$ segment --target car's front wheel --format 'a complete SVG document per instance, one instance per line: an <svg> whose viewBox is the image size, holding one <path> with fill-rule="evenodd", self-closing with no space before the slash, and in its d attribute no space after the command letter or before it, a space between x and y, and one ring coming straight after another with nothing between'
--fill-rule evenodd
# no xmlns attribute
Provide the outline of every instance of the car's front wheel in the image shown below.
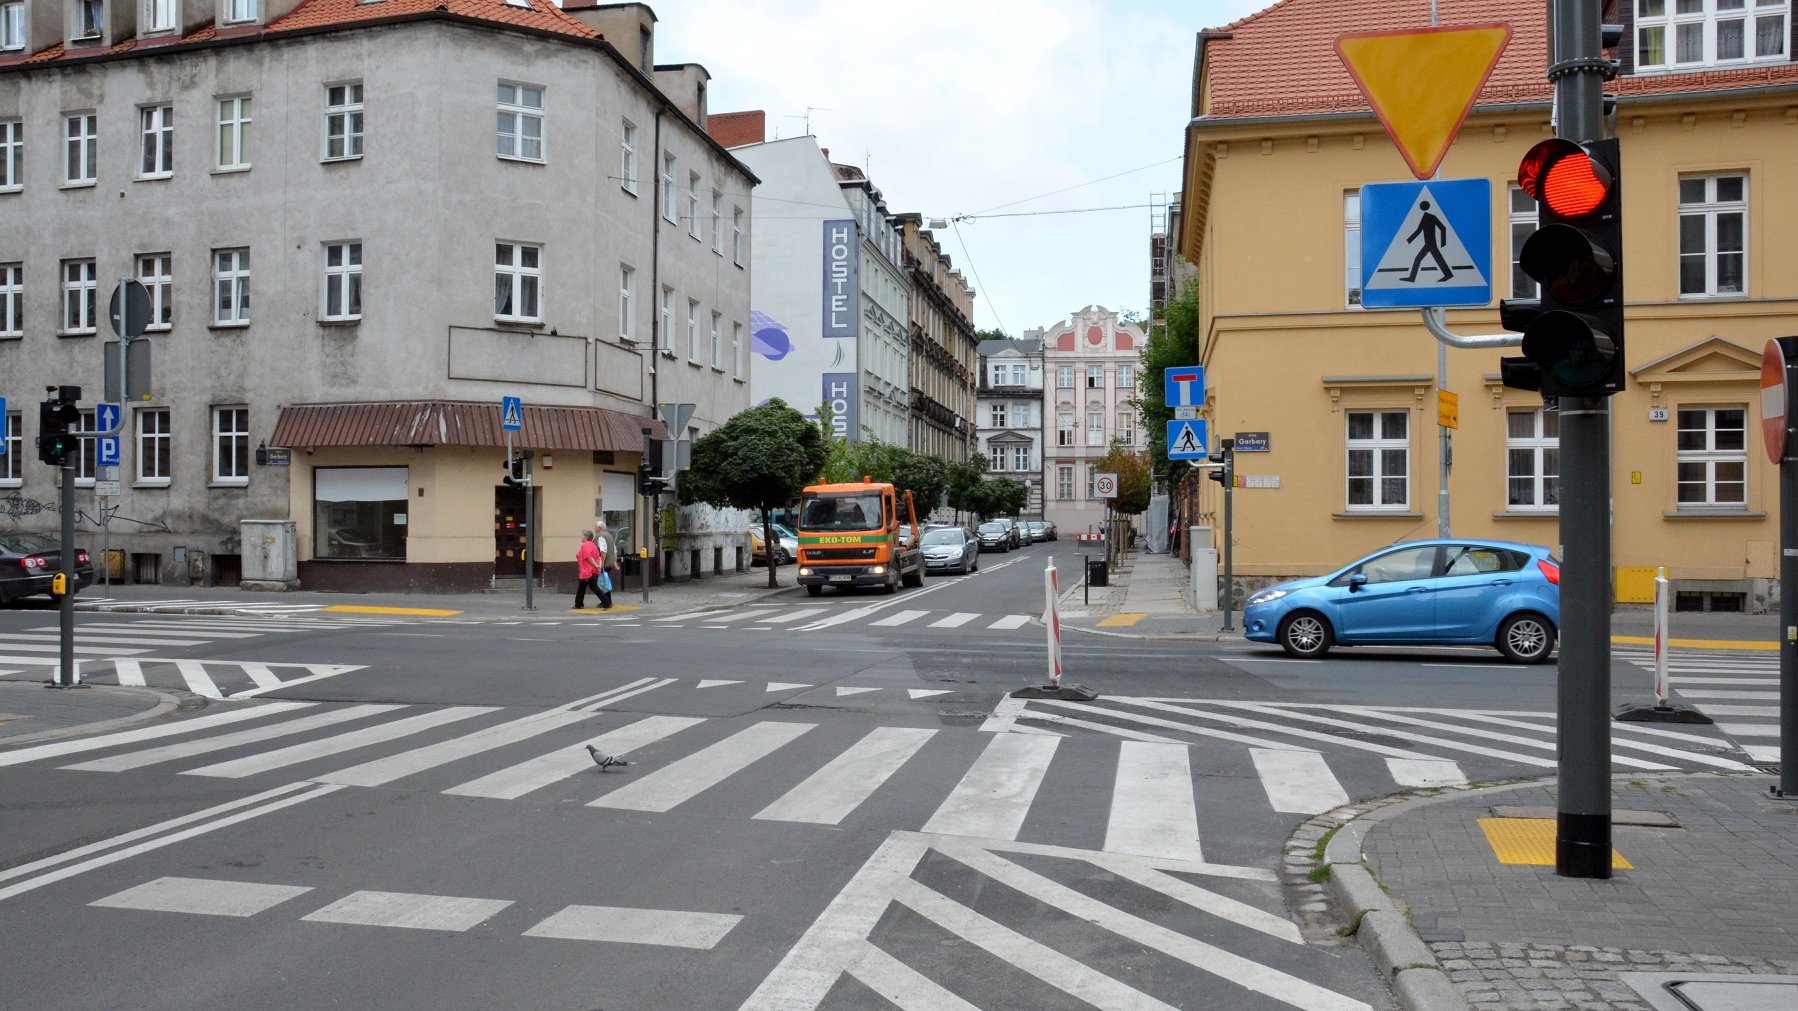
<svg viewBox="0 0 1798 1011"><path fill-rule="evenodd" d="M1549 659L1556 637L1555 627L1543 616L1530 611L1509 616L1501 625L1495 641L1496 648L1511 662L1523 664L1543 663Z"/></svg>
<svg viewBox="0 0 1798 1011"><path fill-rule="evenodd" d="M1277 639L1283 650L1290 656L1303 659L1322 658L1333 644L1333 635L1328 622L1323 616L1313 611L1299 611L1287 616L1278 627Z"/></svg>

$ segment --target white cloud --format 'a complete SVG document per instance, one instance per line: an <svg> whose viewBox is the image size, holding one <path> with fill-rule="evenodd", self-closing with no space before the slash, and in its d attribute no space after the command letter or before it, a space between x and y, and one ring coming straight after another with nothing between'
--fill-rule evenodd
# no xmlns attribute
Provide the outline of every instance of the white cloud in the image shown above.
<svg viewBox="0 0 1798 1011"><path fill-rule="evenodd" d="M977 287L976 326L1021 331L1055 323L1088 304L1144 311L1148 303L1149 203L1178 195L1183 128L1189 116L1195 35L1202 28L1221 26L1266 5L1252 0L1049 0L917 0L901 5L821 4L787 0L689 0L657 5L657 61L702 63L713 76L708 95L712 112L765 109L771 137L800 135L810 106L810 130L836 161L863 166L892 209L937 217L1118 207L1129 209L966 220L937 233L955 264Z"/></svg>

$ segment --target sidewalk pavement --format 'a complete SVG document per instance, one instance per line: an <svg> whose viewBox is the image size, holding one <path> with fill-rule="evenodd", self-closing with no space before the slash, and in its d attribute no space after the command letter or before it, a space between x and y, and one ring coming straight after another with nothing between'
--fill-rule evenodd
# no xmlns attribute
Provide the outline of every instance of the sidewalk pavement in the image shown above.
<svg viewBox="0 0 1798 1011"><path fill-rule="evenodd" d="M1487 787L1412 791L1345 807L1305 822L1289 840L1282 868L1299 916L1313 937L1337 924L1364 945L1409 1011L1758 1011L1798 1007L1798 906L1787 894L1798 877L1798 801L1771 797L1767 775L1632 774L1613 782L1613 842L1619 862L1610 880L1560 878L1552 870L1556 791L1552 779ZM1094 635L1217 641L1241 638L1222 629L1222 613L1193 611L1184 563L1167 555L1136 554L1111 567L1107 586L1083 586L1076 573L1059 601L1064 628ZM167 586L86 590L126 606L161 612L233 613L240 607L324 603L332 614L412 614L447 621L581 621L564 593L539 592L536 611L523 611L522 592L454 595L255 593L216 588L175 594ZM167 694L135 688L47 689L38 683L0 680L0 746L97 731L163 716L183 703ZM655 586L645 606L636 588L619 587L614 602L649 616L804 597L785 573L779 589L768 590L765 569ZM1755 648L1775 643L1777 615L1674 615L1673 635L1717 647ZM1647 609L1624 608L1612 617L1615 636L1645 638L1653 629Z"/></svg>

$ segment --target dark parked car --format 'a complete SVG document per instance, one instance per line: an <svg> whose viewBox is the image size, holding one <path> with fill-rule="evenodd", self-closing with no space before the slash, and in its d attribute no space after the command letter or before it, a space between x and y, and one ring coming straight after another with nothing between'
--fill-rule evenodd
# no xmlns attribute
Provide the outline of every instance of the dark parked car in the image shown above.
<svg viewBox="0 0 1798 1011"><path fill-rule="evenodd" d="M26 596L51 593L54 575L61 569L60 543L54 538L28 533L0 533L0 604ZM75 548L75 591L94 583L94 569L86 549Z"/></svg>
<svg viewBox="0 0 1798 1011"><path fill-rule="evenodd" d="M980 545L974 535L963 527L937 527L924 532L921 538L927 574L933 572L952 572L967 574L977 570Z"/></svg>
<svg viewBox="0 0 1798 1011"><path fill-rule="evenodd" d="M1249 596L1244 608L1245 637L1252 641L1277 643L1292 657L1321 658L1332 646L1480 644L1493 646L1514 663L1539 663L1549 660L1558 632L1560 563L1546 547L1513 542L1439 539L1396 543L1329 574L1268 587Z"/></svg>
<svg viewBox="0 0 1798 1011"><path fill-rule="evenodd" d="M1015 533L1009 520L990 520L980 524L977 530L980 551L1008 551L1015 546Z"/></svg>

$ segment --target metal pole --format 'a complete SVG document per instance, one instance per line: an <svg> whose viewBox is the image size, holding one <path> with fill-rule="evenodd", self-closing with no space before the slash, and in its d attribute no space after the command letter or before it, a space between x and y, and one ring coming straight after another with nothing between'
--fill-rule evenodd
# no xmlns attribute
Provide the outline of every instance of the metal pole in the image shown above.
<svg viewBox="0 0 1798 1011"><path fill-rule="evenodd" d="M1234 476L1234 439L1224 439L1220 441L1223 450L1224 496L1223 554L1224 574L1221 599L1223 615L1223 623L1220 630L1226 632L1234 631L1232 620L1234 602L1233 597L1233 500Z"/></svg>
<svg viewBox="0 0 1798 1011"><path fill-rule="evenodd" d="M1793 458L1790 429L1791 417L1788 413L1788 446L1784 462L1780 463L1781 621L1783 636L1780 652L1780 765L1779 784L1771 790L1775 796L1798 800L1798 747L1798 461ZM1788 358L1787 383L1794 371ZM1788 405L1792 397L1788 387Z"/></svg>
<svg viewBox="0 0 1798 1011"><path fill-rule="evenodd" d="M60 567L65 591L58 600L60 633L59 670L55 686L65 688L76 687L74 651L75 554L74 537L74 501L76 464L65 456L61 469L62 484L60 499Z"/></svg>
<svg viewBox="0 0 1798 1011"><path fill-rule="evenodd" d="M1449 485L1451 462L1451 429L1439 424L1439 482L1438 505L1438 536L1444 538L1450 537L1450 519L1451 501ZM1447 390L1447 346L1439 342L1437 346L1438 370L1438 391Z"/></svg>
<svg viewBox="0 0 1798 1011"><path fill-rule="evenodd" d="M534 599L534 570L537 566L537 529L532 470L533 451L526 449L521 454L524 461L524 483L526 526L525 563L525 610L535 610Z"/></svg>

